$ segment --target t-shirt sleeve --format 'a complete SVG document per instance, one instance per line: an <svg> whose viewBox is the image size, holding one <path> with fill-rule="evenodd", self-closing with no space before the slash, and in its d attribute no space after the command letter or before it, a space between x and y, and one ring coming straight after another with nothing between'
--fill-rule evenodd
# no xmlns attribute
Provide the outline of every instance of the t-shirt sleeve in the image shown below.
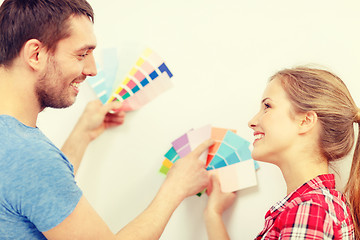
<svg viewBox="0 0 360 240"><path fill-rule="evenodd" d="M311 201L306 201L299 204L287 210L280 214L276 220L275 225L279 230L280 234L279 239L312 239L316 240L329 239L333 239L334 235L333 222L329 214L323 207L318 204Z"/></svg>
<svg viewBox="0 0 360 240"><path fill-rule="evenodd" d="M33 152L30 160L22 162L25 164L19 170L16 180L12 182L12 186L14 195L12 196L16 211L33 223L40 232L44 232L49 230L61 223L74 210L82 195L82 192L75 182L72 165L68 161L60 152L50 150L45 152L39 151Z"/></svg>

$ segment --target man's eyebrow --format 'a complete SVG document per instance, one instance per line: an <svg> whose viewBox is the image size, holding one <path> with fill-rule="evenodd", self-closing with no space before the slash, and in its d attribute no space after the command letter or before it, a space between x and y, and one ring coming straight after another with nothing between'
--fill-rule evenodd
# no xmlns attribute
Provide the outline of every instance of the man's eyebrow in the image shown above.
<svg viewBox="0 0 360 240"><path fill-rule="evenodd" d="M93 50L96 48L96 45L86 45L82 47L81 48L76 50L77 51Z"/></svg>

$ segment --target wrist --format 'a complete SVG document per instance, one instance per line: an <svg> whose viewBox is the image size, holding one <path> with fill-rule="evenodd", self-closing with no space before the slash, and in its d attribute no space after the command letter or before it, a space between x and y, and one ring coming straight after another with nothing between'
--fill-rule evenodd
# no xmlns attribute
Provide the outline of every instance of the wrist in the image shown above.
<svg viewBox="0 0 360 240"><path fill-rule="evenodd" d="M222 213L213 209L207 208L206 207L203 214L205 218L206 219L221 218L222 218Z"/></svg>
<svg viewBox="0 0 360 240"><path fill-rule="evenodd" d="M79 141L84 142L84 143L88 144L93 140L91 135L84 125L78 122L75 126L71 134L73 136Z"/></svg>
<svg viewBox="0 0 360 240"><path fill-rule="evenodd" d="M207 227L212 226L218 226L219 224L219 223L223 222L222 215L217 212L210 209L205 209L205 210L203 214L204 221Z"/></svg>
<svg viewBox="0 0 360 240"><path fill-rule="evenodd" d="M171 202L177 206L187 197L183 190L176 185L174 185L167 179L166 179L160 188L158 195L167 198L167 201Z"/></svg>

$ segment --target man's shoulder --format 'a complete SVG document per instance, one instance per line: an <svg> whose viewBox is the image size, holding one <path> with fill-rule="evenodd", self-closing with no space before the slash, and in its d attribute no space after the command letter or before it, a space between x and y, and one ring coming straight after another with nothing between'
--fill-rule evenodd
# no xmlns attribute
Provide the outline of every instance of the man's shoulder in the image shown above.
<svg viewBox="0 0 360 240"><path fill-rule="evenodd" d="M0 152L0 159L5 156L1 156L1 150L6 152L6 155L25 155L24 157L30 156L37 153L44 151L50 151L61 152L38 128L29 127L23 124L14 118L10 116L4 115L0 115L0 143L1 147Z"/></svg>
<svg viewBox="0 0 360 240"><path fill-rule="evenodd" d="M7 176L11 179L16 180L13 178L26 178L31 177L31 174L35 174L39 175L42 171L55 173L59 170L64 169L65 171L72 170L72 166L62 152L37 128L30 128L14 121L12 119L0 118L0 172L2 176ZM15 128L11 128L12 124Z"/></svg>

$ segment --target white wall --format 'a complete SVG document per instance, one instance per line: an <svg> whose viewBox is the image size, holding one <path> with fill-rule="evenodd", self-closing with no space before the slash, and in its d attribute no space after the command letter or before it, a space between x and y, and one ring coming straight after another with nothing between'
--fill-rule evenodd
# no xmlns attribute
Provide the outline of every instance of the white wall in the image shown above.
<svg viewBox="0 0 360 240"><path fill-rule="evenodd" d="M360 64L360 5L359 1L309 0L298 1L284 0L261 1L229 0L220 1L210 0L175 1L163 0L136 0L126 1L104 0L90 0L96 14L95 30L98 38L99 49L106 47L117 47L123 63L130 66L135 59L127 60L127 53L138 47L149 46L163 57L174 74L174 87L138 111L129 113L124 125L103 135L89 146L78 174L77 181L94 207L115 232L129 222L149 204L164 179L158 172L165 153L170 146L170 142L186 131L209 123L215 126L236 129L241 136L252 142L252 133L246 123L258 110L260 99L267 80L275 72L283 68L301 64L316 63L326 67L338 74L347 84L356 101L360 106L360 77L358 72ZM253 239L263 226L264 216L271 205L284 197L286 187L277 167L261 163L258 175L259 187L239 192L237 202L225 215L225 221L232 239ZM161 239L181 240L188 239L207 239L202 214L207 198L194 196L185 200L173 215ZM40 114L38 126L60 147L76 121L86 103L95 96L85 83L75 105L65 110L46 110ZM345 182L350 160L347 159L338 166Z"/></svg>

